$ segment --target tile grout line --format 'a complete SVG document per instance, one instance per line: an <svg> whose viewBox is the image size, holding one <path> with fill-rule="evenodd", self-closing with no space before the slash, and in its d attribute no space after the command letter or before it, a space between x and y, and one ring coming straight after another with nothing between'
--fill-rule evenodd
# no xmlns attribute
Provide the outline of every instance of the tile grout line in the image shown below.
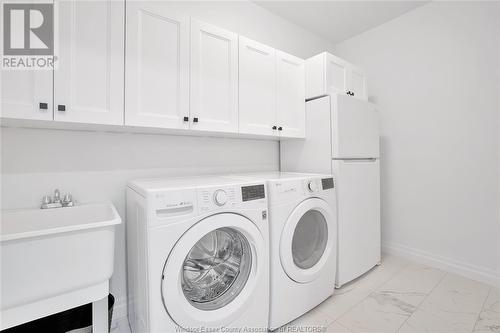
<svg viewBox="0 0 500 333"><path fill-rule="evenodd" d="M481 314L484 310L484 307L493 289L493 287L490 287L487 295L483 302L483 303L479 312L477 316L477 318L472 329L471 333L474 332L479 321L481 316Z"/></svg>
<svg viewBox="0 0 500 333"><path fill-rule="evenodd" d="M405 270L410 267L414 263L409 263L400 270L396 273L389 279L380 285L376 287L376 289L371 292L370 295L375 292L377 291L385 285L392 281L393 280L400 274Z"/></svg>
<svg viewBox="0 0 500 333"><path fill-rule="evenodd" d="M405 320L399 327L396 331L396 333L399 332L406 322L412 317L414 313L418 311L420 307L426 300L434 291L443 281L448 274L450 273L444 272L445 274L443 276L439 281L429 292L415 308L415 311L408 316Z"/></svg>
<svg viewBox="0 0 500 333"><path fill-rule="evenodd" d="M357 332L354 331L350 328L345 326L339 322L336 323L350 332L355 333ZM330 326L329 324L328 326ZM332 323L333 325L333 322Z"/></svg>
<svg viewBox="0 0 500 333"><path fill-rule="evenodd" d="M338 316L339 317L327 325L327 327L331 325L336 322L336 323L341 325L343 327L345 327L345 326L341 324L338 320L340 319L349 312L355 307L360 304L364 301L374 292L379 288L387 283L394 278L405 269L409 267L412 263L408 263L408 264L403 267L402 267L387 280L378 285L372 290L370 290L367 296L366 296L358 302L354 304L354 305L350 307ZM327 312L319 311L324 313L328 316ZM351 329L346 327L346 328L352 331Z"/></svg>

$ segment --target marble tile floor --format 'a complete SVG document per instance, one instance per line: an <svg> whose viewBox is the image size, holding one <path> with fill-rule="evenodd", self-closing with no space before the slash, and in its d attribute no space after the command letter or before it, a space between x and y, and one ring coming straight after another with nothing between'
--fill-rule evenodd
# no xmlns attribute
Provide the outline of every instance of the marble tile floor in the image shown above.
<svg viewBox="0 0 500 333"><path fill-rule="evenodd" d="M294 321L276 330L276 332L327 332L350 333L389 333L393 332L412 333L500 333L500 290L488 285L423 265L408 261L392 255L385 255L380 266L376 267L361 277L337 290L334 295L312 310ZM115 324L112 333L127 333L131 332L125 319Z"/></svg>

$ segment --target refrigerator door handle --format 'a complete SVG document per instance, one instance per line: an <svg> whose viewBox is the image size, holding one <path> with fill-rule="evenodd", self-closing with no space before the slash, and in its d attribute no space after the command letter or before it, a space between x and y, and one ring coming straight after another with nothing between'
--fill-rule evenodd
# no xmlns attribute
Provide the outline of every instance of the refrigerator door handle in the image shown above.
<svg viewBox="0 0 500 333"><path fill-rule="evenodd" d="M374 162L378 159L376 158L333 158L333 160L343 161L348 162Z"/></svg>

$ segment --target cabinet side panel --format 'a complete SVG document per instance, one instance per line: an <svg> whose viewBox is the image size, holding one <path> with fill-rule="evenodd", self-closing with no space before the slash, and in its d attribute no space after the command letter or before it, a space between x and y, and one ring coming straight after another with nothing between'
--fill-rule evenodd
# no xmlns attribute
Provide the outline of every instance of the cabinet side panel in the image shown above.
<svg viewBox="0 0 500 333"><path fill-rule="evenodd" d="M325 83L325 53L322 53L306 60L306 99L309 99L324 95L326 94Z"/></svg>
<svg viewBox="0 0 500 333"><path fill-rule="evenodd" d="M307 135L305 140L295 140L281 141L281 171L296 172L331 173L331 145L330 96L325 97L313 100L306 103L306 131Z"/></svg>
<svg viewBox="0 0 500 333"><path fill-rule="evenodd" d="M127 192L127 214L126 218L127 222L126 228L127 240L128 281L127 280L128 298L128 318L133 332L148 332L148 301L146 235L147 217L144 198L139 195L128 187Z"/></svg>

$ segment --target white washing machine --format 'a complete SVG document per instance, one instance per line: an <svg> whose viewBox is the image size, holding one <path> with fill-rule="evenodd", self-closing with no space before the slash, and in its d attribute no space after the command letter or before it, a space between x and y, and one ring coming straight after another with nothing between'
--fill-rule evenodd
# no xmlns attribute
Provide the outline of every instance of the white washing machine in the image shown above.
<svg viewBox="0 0 500 333"><path fill-rule="evenodd" d="M268 324L269 280L268 231L266 186L264 181L237 181L219 177L194 177L188 178L139 180L130 182L127 189L127 227L129 319L133 333L191 331L213 331L233 329L266 329Z"/></svg>
<svg viewBox="0 0 500 333"><path fill-rule="evenodd" d="M269 328L273 330L297 318L318 305L333 294L336 274L337 228L336 199L333 179L331 175L304 174L294 173L281 173L277 172L235 175L241 179L267 179L269 212L270 238L270 307Z"/></svg>

